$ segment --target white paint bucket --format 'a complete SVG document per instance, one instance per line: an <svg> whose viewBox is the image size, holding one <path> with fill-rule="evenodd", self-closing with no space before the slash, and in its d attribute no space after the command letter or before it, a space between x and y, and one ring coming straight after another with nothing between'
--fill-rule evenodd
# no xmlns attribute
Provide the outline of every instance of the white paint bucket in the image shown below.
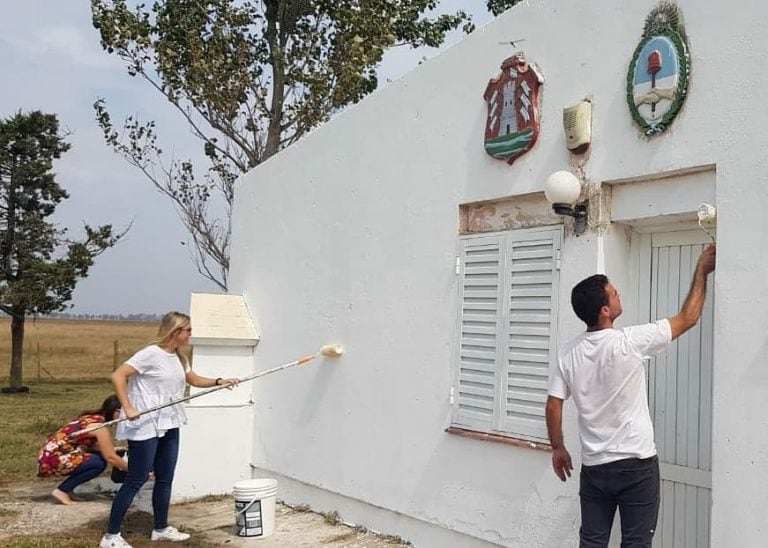
<svg viewBox="0 0 768 548"><path fill-rule="evenodd" d="M260 478L240 481L234 484L233 492L235 499L236 531L239 537L268 537L274 533L275 525L275 506L278 483L276 479Z"/></svg>

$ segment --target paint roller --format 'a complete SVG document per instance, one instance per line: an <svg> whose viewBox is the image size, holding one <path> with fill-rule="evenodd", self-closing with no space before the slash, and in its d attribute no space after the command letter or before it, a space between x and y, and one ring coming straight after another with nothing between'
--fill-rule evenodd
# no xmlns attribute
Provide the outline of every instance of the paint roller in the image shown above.
<svg viewBox="0 0 768 548"><path fill-rule="evenodd" d="M709 223L711 227L716 221L716 208L712 205L704 203L699 206L697 214L698 218L698 224L701 229L709 235L712 240L713 244L716 243L714 234L705 227L703 223Z"/></svg>
<svg viewBox="0 0 768 548"><path fill-rule="evenodd" d="M240 383L246 382L275 373L294 366L306 364L321 356L331 358L340 357L344 351L342 344L328 344L321 347L316 353L304 356L294 361L238 379ZM232 386L224 384L208 388L194 394L141 411L137 417L147 414L203 396ZM88 428L73 432L69 437L73 438L128 420L126 416L117 419L94 425Z"/></svg>

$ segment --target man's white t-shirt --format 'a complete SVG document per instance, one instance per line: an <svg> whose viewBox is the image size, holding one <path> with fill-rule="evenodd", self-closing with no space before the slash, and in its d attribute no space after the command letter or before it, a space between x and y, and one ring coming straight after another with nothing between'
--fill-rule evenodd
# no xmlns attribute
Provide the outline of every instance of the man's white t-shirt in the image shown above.
<svg viewBox="0 0 768 548"><path fill-rule="evenodd" d="M671 327L669 321L665 319L652 323L618 329L608 329L582 333L563 347L550 374L548 395L565 400L572 396L577 409L583 464L591 466L628 458L647 458L656 454L653 429L647 402L645 372L642 362L664 350L671 341Z"/></svg>
<svg viewBox="0 0 768 548"><path fill-rule="evenodd" d="M179 357L174 353L170 353L155 345L150 345L140 350L125 362L138 372L129 378L127 387L128 397L133 407L140 411L183 398L186 385L186 371ZM139 441L163 436L166 431L186 424L187 418L182 404L177 404L142 416L134 421L119 422L115 438ZM125 417L122 409L120 417Z"/></svg>

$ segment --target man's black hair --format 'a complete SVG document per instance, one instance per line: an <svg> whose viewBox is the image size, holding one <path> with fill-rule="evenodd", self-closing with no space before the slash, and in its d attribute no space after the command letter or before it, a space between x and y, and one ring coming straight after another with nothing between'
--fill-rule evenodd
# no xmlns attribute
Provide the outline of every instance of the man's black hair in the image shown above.
<svg viewBox="0 0 768 548"><path fill-rule="evenodd" d="M608 305L608 296L606 292L606 287L610 281L605 275L597 274L589 277L578 283L573 289L571 295L571 303L574 311L579 318L589 327L593 327L598 323L599 313L601 308Z"/></svg>

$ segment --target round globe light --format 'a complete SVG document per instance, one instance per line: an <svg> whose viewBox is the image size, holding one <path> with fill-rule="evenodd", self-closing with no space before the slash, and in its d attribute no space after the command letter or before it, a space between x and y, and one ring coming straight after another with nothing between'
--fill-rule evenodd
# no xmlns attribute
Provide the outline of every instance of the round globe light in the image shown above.
<svg viewBox="0 0 768 548"><path fill-rule="evenodd" d="M566 204L573 205L578 199L581 192L581 185L577 177L567 171L557 171L548 177L545 186L545 195L548 201L553 204Z"/></svg>

